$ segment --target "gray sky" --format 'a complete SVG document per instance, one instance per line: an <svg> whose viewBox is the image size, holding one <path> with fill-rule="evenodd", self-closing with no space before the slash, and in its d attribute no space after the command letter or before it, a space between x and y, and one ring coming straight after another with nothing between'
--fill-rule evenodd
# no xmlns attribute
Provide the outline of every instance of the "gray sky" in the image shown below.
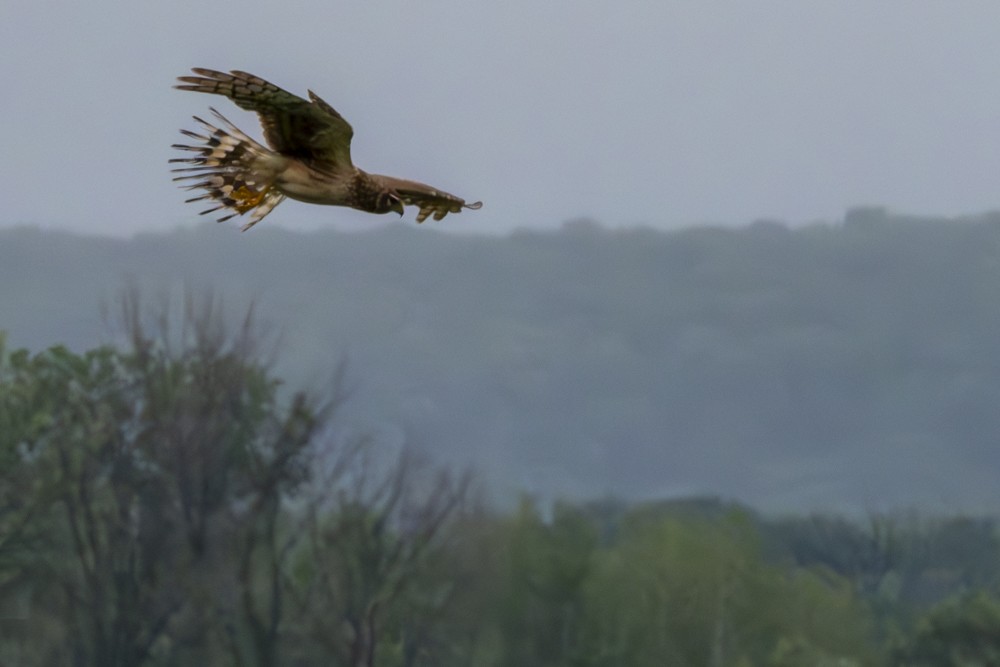
<svg viewBox="0 0 1000 667"><path fill-rule="evenodd" d="M170 180L166 163L179 128L212 105L259 138L257 119L223 99L172 90L173 79L192 66L252 71L297 94L312 87L355 126L353 157L363 169L425 181L469 199L484 199L485 208L434 223L438 228L502 231L518 227L552 227L582 215L612 225L686 226L703 222L742 224L763 216L797 222L837 218L852 204L879 204L901 212L951 215L1000 209L1000 2L801 0L716 3L624 0L424 0L180 1L164 2L5 0L0 7L0 114L4 129L0 174L4 195L0 226L33 223L55 228L116 233L167 229L201 220ZM288 201L263 223L300 228L326 225L353 229L379 220L366 214Z"/></svg>

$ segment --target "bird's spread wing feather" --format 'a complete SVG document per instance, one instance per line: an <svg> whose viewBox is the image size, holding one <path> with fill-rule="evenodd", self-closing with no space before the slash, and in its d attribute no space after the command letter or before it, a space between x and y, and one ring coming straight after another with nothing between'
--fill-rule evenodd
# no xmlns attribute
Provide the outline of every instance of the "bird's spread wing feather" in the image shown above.
<svg viewBox="0 0 1000 667"><path fill-rule="evenodd" d="M330 105L309 90L310 101L301 98L249 73L238 71L228 73L202 68L193 68L194 76L180 76L178 89L224 95L242 108L259 114L266 142L278 153L301 160L321 170L334 171L351 167L350 147L353 131L349 123Z"/></svg>
<svg viewBox="0 0 1000 667"><path fill-rule="evenodd" d="M386 189L396 194L405 205L414 205L420 208L416 219L417 223L422 222L430 216L436 220L440 220L449 213L459 213L463 208L473 210L482 208L482 202L466 203L464 199L419 182L384 176L373 176L381 182Z"/></svg>

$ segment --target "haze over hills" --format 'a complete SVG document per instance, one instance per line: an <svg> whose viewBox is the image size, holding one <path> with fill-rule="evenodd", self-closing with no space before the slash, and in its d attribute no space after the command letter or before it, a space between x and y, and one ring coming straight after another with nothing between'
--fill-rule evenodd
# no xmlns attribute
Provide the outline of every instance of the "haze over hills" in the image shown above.
<svg viewBox="0 0 1000 667"><path fill-rule="evenodd" d="M556 233L516 232L504 237L452 235L398 224L363 233L291 233L263 225L244 235L214 225L123 240L17 228L0 232L0 324L10 344L38 350L58 342L80 350L111 339L100 312L132 278L146 295L212 288L237 314L250 300L282 336L277 371L294 383L318 383L346 356L355 392L345 419L392 442L407 441L440 461L471 462L485 474L500 497L521 489L547 496L645 498L697 493L721 494L773 510L921 508L947 511L1000 509L1000 214L949 220L892 216L879 209L854 209L841 223L792 229L764 221L740 229L696 228L671 233L642 229L610 231L588 222L569 223Z"/></svg>

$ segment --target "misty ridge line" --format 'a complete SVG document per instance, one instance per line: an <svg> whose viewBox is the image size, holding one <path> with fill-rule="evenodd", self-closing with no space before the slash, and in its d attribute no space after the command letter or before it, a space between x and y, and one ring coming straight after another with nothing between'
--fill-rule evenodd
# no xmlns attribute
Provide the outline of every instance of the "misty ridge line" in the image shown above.
<svg viewBox="0 0 1000 667"><path fill-rule="evenodd" d="M252 236L221 232L215 225L115 239L23 228L0 231L0 329L8 330L10 345L37 350L58 342L80 350L108 340L98 307L132 278L148 292L210 287L236 309L254 300L262 318L282 332L277 369L292 384L314 382L320 370L346 354L359 386L351 414L389 440L405 436L419 441L435 459L474 464L500 488L581 499L609 494L635 499L707 493L736 498L764 509L916 507L947 511L996 510L1000 389L1000 213L952 219L893 215L880 207L850 210L841 223L792 227L764 220L739 228L697 227L675 231L606 228L580 220L553 231L517 231L504 236L456 234L398 225L357 233L331 231L296 233L262 225Z"/></svg>

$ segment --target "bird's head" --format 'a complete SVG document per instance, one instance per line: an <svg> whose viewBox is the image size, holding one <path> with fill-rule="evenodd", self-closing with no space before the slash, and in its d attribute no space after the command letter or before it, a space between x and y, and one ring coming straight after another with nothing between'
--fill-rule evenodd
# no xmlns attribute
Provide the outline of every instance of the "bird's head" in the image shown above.
<svg viewBox="0 0 1000 667"><path fill-rule="evenodd" d="M378 197L377 206L377 212L382 213L386 213L391 211L397 213L402 217L404 213L404 205L402 200L395 192L384 192Z"/></svg>

